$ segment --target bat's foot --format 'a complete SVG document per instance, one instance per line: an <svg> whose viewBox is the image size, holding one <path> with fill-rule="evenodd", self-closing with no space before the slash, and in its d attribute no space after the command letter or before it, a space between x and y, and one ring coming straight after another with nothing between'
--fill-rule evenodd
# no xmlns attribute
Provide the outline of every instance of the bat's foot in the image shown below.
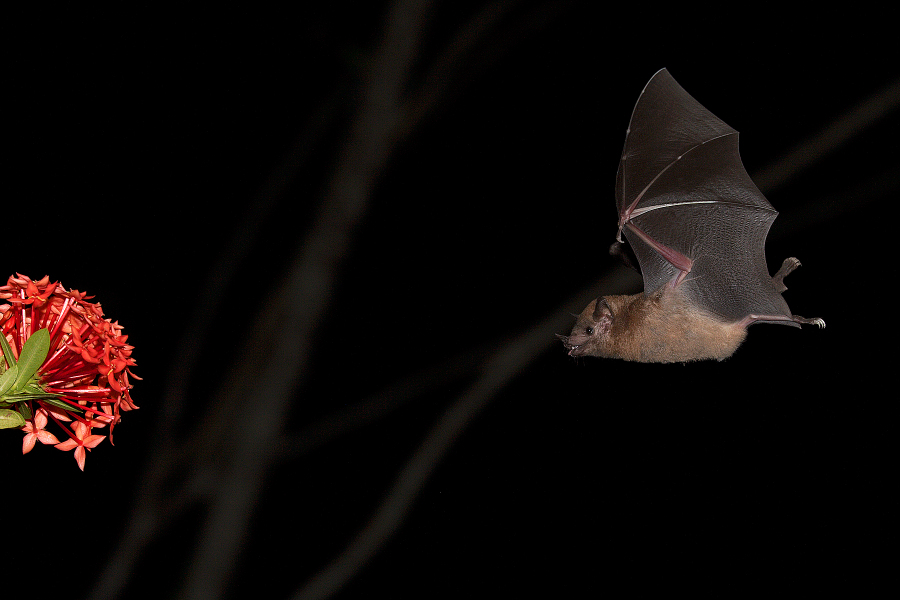
<svg viewBox="0 0 900 600"><path fill-rule="evenodd" d="M806 324L816 325L820 328L825 328L825 321L820 318L807 318L801 317L797 315L792 315L792 320L797 323Z"/></svg>
<svg viewBox="0 0 900 600"><path fill-rule="evenodd" d="M776 288L779 293L785 292L787 288L783 281L785 277L801 265L800 261L794 257L789 257L783 261L782 265L776 274L772 278Z"/></svg>

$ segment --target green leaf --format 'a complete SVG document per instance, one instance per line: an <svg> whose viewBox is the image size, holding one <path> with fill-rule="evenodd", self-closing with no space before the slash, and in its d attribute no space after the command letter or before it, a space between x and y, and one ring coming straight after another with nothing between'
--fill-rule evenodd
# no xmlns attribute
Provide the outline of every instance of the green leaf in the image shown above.
<svg viewBox="0 0 900 600"><path fill-rule="evenodd" d="M0 395L4 394L11 389L14 383L17 381L18 369L17 365L13 364L12 367L5 371L0 377Z"/></svg>
<svg viewBox="0 0 900 600"><path fill-rule="evenodd" d="M12 351L8 343L4 334L0 333L0 344L2 347L3 354L9 367L15 366L16 361Z"/></svg>
<svg viewBox="0 0 900 600"><path fill-rule="evenodd" d="M25 343L20 354L18 364L18 375L15 385L16 390L22 389L29 381L46 359L49 351L50 342L48 330L45 328L33 333Z"/></svg>
<svg viewBox="0 0 900 600"><path fill-rule="evenodd" d="M21 403L16 407L18 411L22 415L25 420L30 419L34 417L28 403Z"/></svg>
<svg viewBox="0 0 900 600"><path fill-rule="evenodd" d="M56 397L49 397L44 399L43 397L42 402L66 410L70 412L79 413L83 412L82 410L57 399Z"/></svg>
<svg viewBox="0 0 900 600"><path fill-rule="evenodd" d="M31 395L38 395L46 393L42 387L32 379L20 390L19 389L20 393Z"/></svg>
<svg viewBox="0 0 900 600"><path fill-rule="evenodd" d="M7 428L18 428L25 425L25 420L19 412L7 409L0 409L0 429Z"/></svg>

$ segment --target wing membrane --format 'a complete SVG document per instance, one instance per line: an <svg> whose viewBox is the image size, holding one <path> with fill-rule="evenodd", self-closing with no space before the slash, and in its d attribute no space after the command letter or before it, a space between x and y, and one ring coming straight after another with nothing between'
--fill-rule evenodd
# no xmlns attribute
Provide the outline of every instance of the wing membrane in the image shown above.
<svg viewBox="0 0 900 600"><path fill-rule="evenodd" d="M683 278L678 285L700 307L729 320L738 320L750 314L791 315L787 304L775 288L766 265L764 249L765 239L777 213L751 180L742 164L738 150L738 133L698 103L664 70L660 70L647 84L634 109L617 175L617 204L620 228L638 257L647 293ZM686 256L686 272L677 268L670 257Z"/></svg>

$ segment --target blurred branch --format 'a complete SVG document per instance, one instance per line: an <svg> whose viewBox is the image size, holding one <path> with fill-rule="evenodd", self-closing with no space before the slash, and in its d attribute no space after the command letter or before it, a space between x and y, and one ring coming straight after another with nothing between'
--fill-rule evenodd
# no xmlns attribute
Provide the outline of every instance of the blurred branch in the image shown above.
<svg viewBox="0 0 900 600"><path fill-rule="evenodd" d="M348 434L380 419L398 410L409 402L426 394L472 376L479 370L488 351L485 347L470 350L399 380L377 393L345 408L331 413L295 434L285 435L278 444L278 460L285 461L297 459L339 437Z"/></svg>
<svg viewBox="0 0 900 600"><path fill-rule="evenodd" d="M390 6L385 34L363 88L363 99L325 198L312 229L289 269L288 277L272 299L272 310L263 311L262 320L270 326L252 330L258 349L268 340L276 339L280 341L263 363L264 369L238 383L242 404L253 406L255 414L266 417L245 420L242 427L231 430L230 460L223 464L207 518L200 535L180 598L221 598L249 528L249 522L286 417L293 395L305 375L316 327L330 302L340 265L348 253L353 235L362 221L371 189L386 164L395 142L399 118L398 103L417 50L430 1L424 0L401 0ZM282 335L270 335L269 328Z"/></svg>
<svg viewBox="0 0 900 600"><path fill-rule="evenodd" d="M213 402L217 411L208 411L202 422L194 426L186 443L173 439L184 410L188 381L225 289L261 232L261 225L294 176L298 167L314 151L340 103L332 97L310 121L307 131L257 195L230 244L211 270L194 313L177 347L175 363L160 409L146 474L124 534L96 584L91 598L114 598L124 589L146 544L194 502L214 495L221 480L221 454L241 451L228 437L231 411L247 397L226 390L241 390L241 382L258 379L261 362L243 363L234 369ZM399 2L393 8L385 41L364 86L365 99L350 134L328 198L294 268L295 279L285 284L276 296L309 310L302 332L309 336L329 297L335 269L348 248L352 231L361 219L368 192L383 167L396 140L410 133L452 87L450 75L464 54L469 54L514 3L496 2L474 17L454 38L429 71L424 83L402 101L403 82L415 59L415 50L428 2ZM373 412L371 403L353 406L354 418L327 427L299 443L288 442L295 453L309 448L314 439L324 440L387 411L380 405ZM266 306L254 330L258 337L247 344L247 348L259 347L259 338L275 339L271 326L277 323L282 331L285 323L271 316L289 314L289 308L275 303ZM209 579L209 569L221 571L229 550L224 545L220 551L198 557L206 566L196 566L193 581ZM235 516L234 510L212 518L204 534L207 546L212 542L214 529ZM304 258L318 268L307 268L305 281L298 285L297 271ZM304 352L296 352L292 365L299 365L293 380L299 381ZM545 14L539 10L526 21L533 29ZM505 35L507 47L522 32ZM232 559L237 554L231 539ZM309 340L294 347L302 350ZM171 481L180 482L173 491Z"/></svg>
<svg viewBox="0 0 900 600"><path fill-rule="evenodd" d="M835 119L812 137L802 141L783 156L752 175L752 179L766 195L799 176L804 170L839 149L843 145L878 123L900 107L900 80L896 80L880 90ZM780 215L777 224L770 233L769 239L775 239L788 233L815 229L831 220L846 216L851 212L860 213L864 205L889 196L900 184L897 167L892 167L881 173L860 174L851 188L841 190L840 197L835 195L806 197L805 201L796 203L791 210ZM842 201L847 198L855 198L853 203Z"/></svg>
<svg viewBox="0 0 900 600"><path fill-rule="evenodd" d="M855 180L852 185L826 195L817 195L798 202L791 210L780 214L774 228L770 234L770 238L776 238L790 232L820 231L822 227L839 220L853 221L856 215L865 214L871 210L866 206L881 201L892 201L900 192L900 167L892 166L881 172L872 172Z"/></svg>
<svg viewBox="0 0 900 600"><path fill-rule="evenodd" d="M197 456L210 437L208 430L198 427L187 441L174 439L185 410L187 386L203 347L202 340L207 336L218 308L226 298L225 289L259 237L262 225L292 180L298 165L303 164L320 142L339 105L334 97L329 97L308 121L308 125L291 150L275 169L247 207L225 249L211 268L200 290L200 297L194 302L192 315L184 321L185 326L178 343L174 345L175 355L172 363L180 367L170 369L158 411L147 454L149 463L144 467L141 487L135 498L129 521L116 547L99 577L90 597L99 599L116 597L122 590L133 572L141 551L146 544L184 510L212 490L214 483L211 473L204 469L191 468L191 461L185 458ZM165 492L168 480L183 479L181 486Z"/></svg>
<svg viewBox="0 0 900 600"><path fill-rule="evenodd" d="M518 3L514 0L499 0L484 7L459 29L428 69L419 87L408 94L401 108L403 117L398 125L400 138L405 138L452 92L467 87L456 84L463 66L480 72L494 64L515 45L551 22L575 2L553 2L539 5L507 27L499 27L501 22ZM478 361L488 353L484 347L470 350L441 364L422 371L396 383L375 396L329 416L299 433L284 439L281 445L285 459L297 456L337 436L342 435L393 410L399 405L447 382L451 378L456 381L478 367ZM489 38L493 40L490 52L475 52Z"/></svg>
<svg viewBox="0 0 900 600"><path fill-rule="evenodd" d="M404 131L410 131L441 102L445 102L452 93L465 90L468 86L458 84L464 67L472 78L495 65L514 47L547 26L576 3L571 1L558 1L541 3L523 16L503 27L498 27L517 4L515 0L498 0L487 5L465 24L450 41L428 70L419 88L410 94L406 107L406 117L403 123Z"/></svg>
<svg viewBox="0 0 900 600"><path fill-rule="evenodd" d="M900 105L900 79L887 86L836 119L816 135L800 143L778 160L753 175L753 180L761 190L770 191L785 183L801 171L834 151L847 141L873 125Z"/></svg>
<svg viewBox="0 0 900 600"><path fill-rule="evenodd" d="M316 220L291 267L289 275L263 311L249 347L265 348L264 340L278 339L281 343L265 361L264 374L232 380L213 401L217 418L195 429L192 443L178 447L170 437L181 413L191 365L196 363L201 340L208 329L215 303L220 300L234 266L256 238L266 211L254 207L241 231L215 267L199 305L202 309L198 319L192 319L179 347L178 368L169 383L155 438L162 442L153 447L146 480L118 549L112 556L93 591L92 598L114 598L124 589L143 546L159 532L163 515L159 508L172 503L162 497L163 484L178 470L191 464L181 498L188 499L207 492L213 492L209 516L198 543L182 598L219 598L238 554L274 441L278 438L291 397L302 376L314 331L329 301L339 265L347 253L353 233L362 220L370 188L383 169L395 141L400 114L397 105L408 72L414 60L429 0L404 0L392 5L385 37L364 85L364 97ZM178 461L187 450L209 444L209 423L222 423L229 404L251 402L267 419L248 419L246 428L230 429L227 452L232 461ZM286 183L300 156L293 155L284 172L273 177L276 188L265 190L264 200L274 201L278 181ZM261 382L265 385L250 387L250 382ZM290 335L273 335L273 329Z"/></svg>
<svg viewBox="0 0 900 600"><path fill-rule="evenodd" d="M303 586L294 596L294 600L323 600L339 590L371 559L397 530L432 472L460 434L486 405L508 384L519 375L543 352L557 343L552 333L569 330L572 322L571 311L580 312L588 301L596 296L596 284L591 286L511 341L487 359L480 377L465 393L452 404L427 435L422 443L403 468L370 521L335 560ZM626 285L628 278L625 270L617 270L604 283L610 287Z"/></svg>

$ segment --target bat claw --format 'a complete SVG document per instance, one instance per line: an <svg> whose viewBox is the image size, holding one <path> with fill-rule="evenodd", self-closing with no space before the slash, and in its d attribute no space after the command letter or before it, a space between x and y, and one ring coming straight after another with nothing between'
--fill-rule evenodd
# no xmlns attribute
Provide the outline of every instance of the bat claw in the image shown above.
<svg viewBox="0 0 900 600"><path fill-rule="evenodd" d="M825 328L826 325L824 320L820 318L806 318L795 315L793 315L792 320L797 323L815 325L820 328Z"/></svg>

